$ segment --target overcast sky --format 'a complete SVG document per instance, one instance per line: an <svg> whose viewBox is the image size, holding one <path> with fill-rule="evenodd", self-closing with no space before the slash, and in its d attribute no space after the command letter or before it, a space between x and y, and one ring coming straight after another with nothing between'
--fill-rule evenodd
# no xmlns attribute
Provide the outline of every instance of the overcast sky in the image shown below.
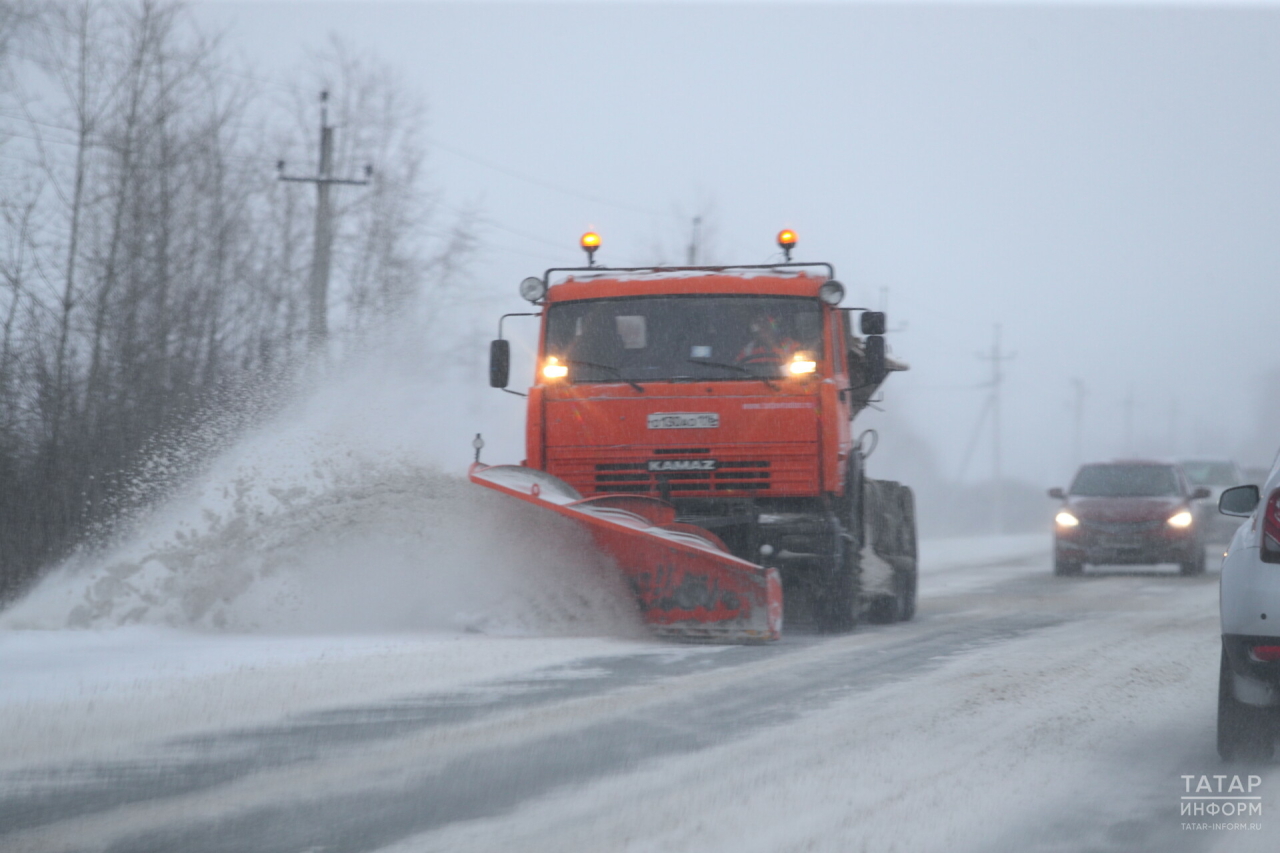
<svg viewBox="0 0 1280 853"><path fill-rule="evenodd" d="M1280 11L1271 6L731 4L219 3L196 6L264 76L279 80L333 33L397 66L425 94L431 112L431 177L452 205L477 204L489 222L475 280L505 297L493 309L521 310L515 287L524 276L580 260L575 239L589 225L604 236L598 260L615 265L650 262L659 243L673 252L688 239L690 215L706 212L712 261L756 263L775 257L774 234L785 225L799 232L798 260L832 261L854 304L878 306L886 287L894 352L914 368L887 386L885 404L935 447L945 473L956 475L982 408L990 366L977 358L1000 322L1007 351L1004 419L1006 472L1048 485L1064 479L1072 462L1072 378L1085 386L1084 455L1235 453L1254 431L1262 376L1280 366L1276 329L1280 308ZM992 462L984 440L965 475L986 476ZM1134 447L1127 447L1123 400L1132 392Z"/></svg>

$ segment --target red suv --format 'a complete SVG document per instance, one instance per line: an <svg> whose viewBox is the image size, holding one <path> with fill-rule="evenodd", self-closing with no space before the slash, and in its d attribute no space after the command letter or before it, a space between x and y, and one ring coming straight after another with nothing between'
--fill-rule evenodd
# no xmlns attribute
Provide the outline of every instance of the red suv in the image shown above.
<svg viewBox="0 0 1280 853"><path fill-rule="evenodd" d="M1055 518L1055 575L1079 575L1085 564L1138 564L1179 563L1183 575L1200 574L1205 569L1205 551L1200 526L1190 502L1210 496L1208 488L1191 488L1183 471L1177 464L1152 461L1120 461L1082 465L1067 492L1059 488L1049 489L1049 495L1064 501Z"/></svg>

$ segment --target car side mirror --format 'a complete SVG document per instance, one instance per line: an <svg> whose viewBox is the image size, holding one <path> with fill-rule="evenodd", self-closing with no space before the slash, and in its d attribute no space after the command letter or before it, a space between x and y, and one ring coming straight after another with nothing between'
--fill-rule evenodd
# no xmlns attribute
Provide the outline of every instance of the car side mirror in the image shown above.
<svg viewBox="0 0 1280 853"><path fill-rule="evenodd" d="M866 384L873 386L879 385L887 376L887 370L885 346L884 338L878 335L872 335L866 338L864 346L864 355L866 367Z"/></svg>
<svg viewBox="0 0 1280 853"><path fill-rule="evenodd" d="M886 316L884 312L866 311L861 314L860 321L861 332L865 335L884 335L886 328Z"/></svg>
<svg viewBox="0 0 1280 853"><path fill-rule="evenodd" d="M1199 500L1211 497L1211 491L1206 487L1201 486L1196 488L1191 494L1189 498L1191 500Z"/></svg>
<svg viewBox="0 0 1280 853"><path fill-rule="evenodd" d="M1048 490L1048 496L1056 499L1065 500L1066 495L1063 489L1059 487L1055 487Z"/></svg>
<svg viewBox="0 0 1280 853"><path fill-rule="evenodd" d="M491 340L490 353L489 378L491 387L505 389L509 382L510 356L510 342L504 339Z"/></svg>
<svg viewBox="0 0 1280 853"><path fill-rule="evenodd" d="M1252 514L1260 501L1260 489L1255 485L1245 485L1227 489L1221 494L1218 505L1219 512L1224 515L1240 517L1247 517Z"/></svg>

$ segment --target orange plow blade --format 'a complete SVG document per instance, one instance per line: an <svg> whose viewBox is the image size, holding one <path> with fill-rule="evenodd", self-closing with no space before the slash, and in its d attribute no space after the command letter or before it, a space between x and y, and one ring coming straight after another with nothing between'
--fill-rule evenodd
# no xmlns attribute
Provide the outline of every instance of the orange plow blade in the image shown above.
<svg viewBox="0 0 1280 853"><path fill-rule="evenodd" d="M644 619L658 634L679 639L734 643L771 641L780 638L783 608L781 582L777 570L753 564L730 554L714 534L694 526L677 522L673 505L648 496L604 495L585 499L566 483L540 470L516 466L485 466L478 463L470 468L471 481L573 519L589 531L597 547L614 561L626 577L636 597Z"/></svg>

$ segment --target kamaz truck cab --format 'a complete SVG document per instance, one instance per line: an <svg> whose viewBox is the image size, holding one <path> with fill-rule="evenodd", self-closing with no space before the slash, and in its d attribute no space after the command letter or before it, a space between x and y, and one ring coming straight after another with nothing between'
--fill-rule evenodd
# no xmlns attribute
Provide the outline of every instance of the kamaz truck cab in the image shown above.
<svg viewBox="0 0 1280 853"><path fill-rule="evenodd" d="M674 505L678 520L715 533L734 556L779 569L791 613L803 606L822 630L849 630L864 611L879 622L911 618L915 606L916 540L912 492L899 484L867 479L863 465L870 448L854 438L852 419L867 405L889 372L907 367L885 356L883 313L839 307L845 293L830 264L786 263L756 266L552 269L522 282L521 295L542 309L535 377L528 392L525 466L554 475L583 496L646 495ZM491 386L507 389L511 348L501 337L491 345ZM589 234L582 242L591 257L599 238ZM860 312L860 335L856 333L853 312Z"/></svg>

